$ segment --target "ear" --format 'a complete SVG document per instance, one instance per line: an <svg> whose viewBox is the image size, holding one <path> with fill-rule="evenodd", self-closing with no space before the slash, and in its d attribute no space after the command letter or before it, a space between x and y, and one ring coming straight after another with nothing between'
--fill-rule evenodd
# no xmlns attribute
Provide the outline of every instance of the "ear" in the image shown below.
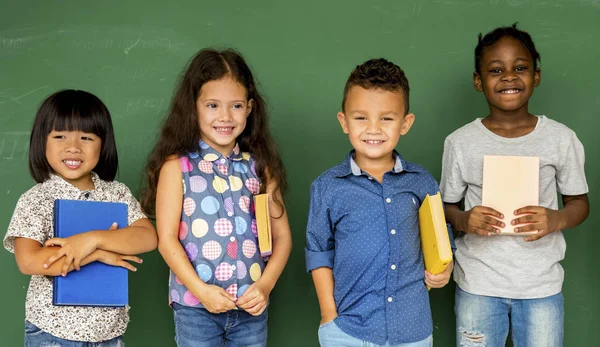
<svg viewBox="0 0 600 347"><path fill-rule="evenodd" d="M482 84L482 80L480 75L476 72L474 72L473 75L473 79L474 87L477 91L481 92L483 91Z"/></svg>
<svg viewBox="0 0 600 347"><path fill-rule="evenodd" d="M250 114L253 108L254 104L254 100L252 99L250 99L247 104L246 116L247 118Z"/></svg>
<svg viewBox="0 0 600 347"><path fill-rule="evenodd" d="M414 123L415 119L415 115L411 113L406 115L405 115L400 133L402 136L406 135Z"/></svg>
<svg viewBox="0 0 600 347"><path fill-rule="evenodd" d="M534 87L540 86L539 85L541 81L541 72L540 68L536 68L534 74Z"/></svg>
<svg viewBox="0 0 600 347"><path fill-rule="evenodd" d="M344 133L347 134L349 133L348 125L347 123L345 114L342 112L338 112L337 114L337 118L341 126Z"/></svg>

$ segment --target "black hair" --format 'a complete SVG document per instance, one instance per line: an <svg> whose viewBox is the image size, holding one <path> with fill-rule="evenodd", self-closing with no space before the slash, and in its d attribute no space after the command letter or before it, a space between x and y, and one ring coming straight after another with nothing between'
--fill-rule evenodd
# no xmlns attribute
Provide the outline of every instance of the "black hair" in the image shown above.
<svg viewBox="0 0 600 347"><path fill-rule="evenodd" d="M491 31L484 36L480 32L478 36L478 43L475 49L475 70L479 75L481 72L480 62L484 49L491 46L504 37L511 37L521 42L525 46L532 56L534 67L534 71L537 70L538 63L541 63L541 57L535 46L530 34L517 28L517 23L515 23L511 26L499 27Z"/></svg>
<svg viewBox="0 0 600 347"><path fill-rule="evenodd" d="M46 157L47 136L53 131L80 131L97 135L101 140L101 150L99 160L93 170L102 180L111 181L115 178L118 166L118 156L111 117L107 108L99 98L89 92L78 90L61 90L47 97L42 103L36 115L30 137L29 156L29 171L36 182L41 183L48 179L53 171Z"/></svg>
<svg viewBox="0 0 600 347"><path fill-rule="evenodd" d="M409 111L409 94L410 90L407 78L403 70L395 64L383 58L378 58L369 60L359 65L353 70L348 79L345 86L342 103L342 110L344 110L348 92L352 86L359 86L365 89L381 89L393 92L401 92L404 98L405 110L406 115Z"/></svg>

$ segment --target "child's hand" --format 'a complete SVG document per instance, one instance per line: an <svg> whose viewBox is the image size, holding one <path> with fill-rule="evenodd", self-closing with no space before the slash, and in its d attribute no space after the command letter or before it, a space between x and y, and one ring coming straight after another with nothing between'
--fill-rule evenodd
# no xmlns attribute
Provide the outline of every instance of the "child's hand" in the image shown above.
<svg viewBox="0 0 600 347"><path fill-rule="evenodd" d="M134 262L140 264L143 262L141 258L133 255L123 255L116 253L108 251L101 250L97 250L98 255L97 260L98 261L108 265L119 266L127 269L134 272L138 270L131 264L128 261Z"/></svg>
<svg viewBox="0 0 600 347"><path fill-rule="evenodd" d="M489 236L501 233L498 228L502 228L506 225L502 221L498 220L504 218L503 214L491 208L483 206L476 206L468 211L466 217L466 228L463 222L462 230L468 233L474 233L483 236Z"/></svg>
<svg viewBox="0 0 600 347"><path fill-rule="evenodd" d="M259 280L248 287L248 288L238 300L237 302L237 306L243 309L247 312L254 316L257 316L263 313L266 308L270 293L270 290Z"/></svg>
<svg viewBox="0 0 600 347"><path fill-rule="evenodd" d="M226 312L231 310L236 309L235 298L224 289L215 285L211 285L207 284L201 288L201 295L196 295L204 307L206 309L210 312L216 314Z"/></svg>
<svg viewBox="0 0 600 347"><path fill-rule="evenodd" d="M560 219L558 211L538 206L526 206L515 211L514 215L521 215L526 214L526 215L513 219L510 224L515 225L527 223L529 224L522 226L520 226L514 229L515 233L537 231L537 233L523 239L526 241L534 241L560 229Z"/></svg>
<svg viewBox="0 0 600 347"><path fill-rule="evenodd" d="M320 325L324 324L333 320L338 317L337 311L336 313L335 311L329 314L323 314L321 318Z"/></svg>
<svg viewBox="0 0 600 347"><path fill-rule="evenodd" d="M445 286L449 282L450 278L453 268L453 262L450 262L446 269L442 273L434 275L425 270L425 284L431 288L441 288Z"/></svg>
<svg viewBox="0 0 600 347"><path fill-rule="evenodd" d="M72 262L74 267L79 272L81 260L88 256L97 249L97 242L91 233L87 232L85 233L78 234L65 238L53 238L45 242L45 247L54 246L59 246L62 248L59 250L43 264L44 268L47 268L60 258L65 257L61 274L65 277ZM108 229L113 230L117 228L117 224L115 223Z"/></svg>

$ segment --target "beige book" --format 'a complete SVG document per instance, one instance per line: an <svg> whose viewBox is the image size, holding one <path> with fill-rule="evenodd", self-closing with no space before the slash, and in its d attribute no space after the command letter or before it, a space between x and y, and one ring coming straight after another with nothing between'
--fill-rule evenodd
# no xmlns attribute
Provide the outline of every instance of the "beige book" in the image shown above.
<svg viewBox="0 0 600 347"><path fill-rule="evenodd" d="M501 234L512 235L528 235L535 234L537 231L518 233L513 232L515 228L526 224L516 225L511 225L511 221L519 216L514 215L514 211L520 208L530 205L536 206L539 205L539 157L505 156L484 156L483 181L482 205L493 208L504 215L505 228L500 228Z"/></svg>

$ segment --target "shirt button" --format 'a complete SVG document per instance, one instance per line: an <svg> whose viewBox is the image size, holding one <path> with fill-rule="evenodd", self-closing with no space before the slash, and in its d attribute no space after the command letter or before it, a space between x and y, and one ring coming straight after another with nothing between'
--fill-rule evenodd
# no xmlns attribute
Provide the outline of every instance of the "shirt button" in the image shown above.
<svg viewBox="0 0 600 347"><path fill-rule="evenodd" d="M396 269L396 265L394 264L392 264L391 267L392 270L395 270Z"/></svg>
<svg viewBox="0 0 600 347"><path fill-rule="evenodd" d="M227 160L223 158L219 161L222 163L225 163L226 161Z"/></svg>
<svg viewBox="0 0 600 347"><path fill-rule="evenodd" d="M396 234L396 230L394 229L392 229L391 232L392 235Z"/></svg>
<svg viewBox="0 0 600 347"><path fill-rule="evenodd" d="M373 177L372 176L368 176L369 181L370 180L373 180Z"/></svg>
<svg viewBox="0 0 600 347"><path fill-rule="evenodd" d="M388 297L387 300L388 302L392 302L393 300L393 298L392 297Z"/></svg>
<svg viewBox="0 0 600 347"><path fill-rule="evenodd" d="M391 203L391 199L390 198L386 198L386 202L389 203Z"/></svg>

